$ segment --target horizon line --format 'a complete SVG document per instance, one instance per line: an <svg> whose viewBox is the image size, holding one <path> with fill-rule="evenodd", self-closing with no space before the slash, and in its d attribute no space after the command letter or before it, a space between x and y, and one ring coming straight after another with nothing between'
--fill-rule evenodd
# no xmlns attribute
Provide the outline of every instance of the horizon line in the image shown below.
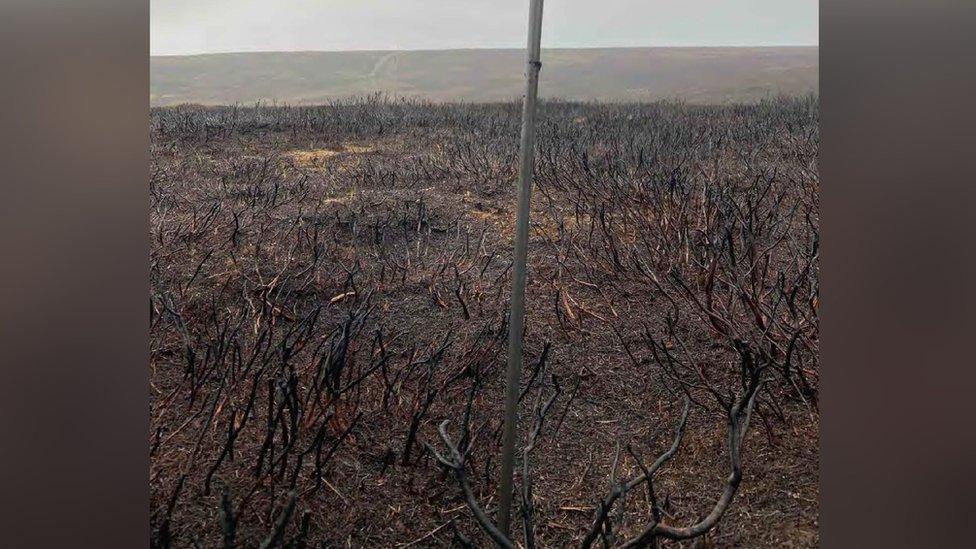
<svg viewBox="0 0 976 549"><path fill-rule="evenodd" d="M448 47L444 48L396 49L359 49L325 50L252 50L222 51L191 53L150 53L150 57L190 57L214 55L220 55L306 53L383 53L400 52L404 53L417 52L474 51L525 51L524 47ZM674 46L670 45L660 46L569 46L543 47L542 51L564 50L634 49L762 49L785 48L819 48L819 44L774 44L770 45L686 45Z"/></svg>

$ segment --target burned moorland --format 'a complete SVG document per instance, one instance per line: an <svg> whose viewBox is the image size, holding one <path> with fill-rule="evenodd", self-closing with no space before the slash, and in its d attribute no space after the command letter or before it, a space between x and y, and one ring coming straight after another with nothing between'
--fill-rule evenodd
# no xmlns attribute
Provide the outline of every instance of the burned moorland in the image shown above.
<svg viewBox="0 0 976 549"><path fill-rule="evenodd" d="M150 113L150 432L151 543L155 547L390 547L505 546L492 533L498 479L520 115L519 104L441 104L371 97L316 106L158 107ZM594 104L547 101L540 105L530 234L524 367L512 547L614 547L671 546L810 547L818 545L819 343L819 103L815 97L771 99L750 105Z"/></svg>

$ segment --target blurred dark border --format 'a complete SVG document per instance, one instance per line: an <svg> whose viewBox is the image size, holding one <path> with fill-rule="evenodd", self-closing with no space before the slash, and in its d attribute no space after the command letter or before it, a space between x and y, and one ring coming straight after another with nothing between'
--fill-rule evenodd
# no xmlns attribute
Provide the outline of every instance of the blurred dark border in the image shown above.
<svg viewBox="0 0 976 549"><path fill-rule="evenodd" d="M823 261L822 266L822 348L821 530L823 547L958 547L972 544L971 524L963 518L972 514L976 452L976 363L973 348L976 332L976 228L976 138L976 2L901 2L821 0L821 153Z"/></svg>
<svg viewBox="0 0 976 549"><path fill-rule="evenodd" d="M4 74L0 86L0 159L2 187L0 198L0 366L0 416L2 424L0 457L0 546L9 548L144 547L148 544L148 271L148 1L4 0L0 5L0 55Z"/></svg>
<svg viewBox="0 0 976 549"><path fill-rule="evenodd" d="M889 2L821 0L821 53L823 228L822 544L826 547L955 547L968 538L976 447L976 363L970 342L976 332L976 231L971 227L976 206L975 6L972 2ZM3 420L0 527L4 547L139 547L148 540L147 327L148 1L6 1L0 8L0 48L4 70L0 149L4 166L0 202L2 269L0 416Z"/></svg>

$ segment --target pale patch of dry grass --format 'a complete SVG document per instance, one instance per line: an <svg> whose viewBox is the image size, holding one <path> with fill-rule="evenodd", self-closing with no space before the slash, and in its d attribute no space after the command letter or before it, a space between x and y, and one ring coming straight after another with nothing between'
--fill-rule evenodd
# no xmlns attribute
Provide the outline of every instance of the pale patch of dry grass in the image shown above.
<svg viewBox="0 0 976 549"><path fill-rule="evenodd" d="M349 144L336 147L331 147L318 149L302 150L295 150L287 153L287 156L294 160L298 165L305 167L321 167L328 161L338 156L355 155L367 154L375 150L372 146L356 145Z"/></svg>

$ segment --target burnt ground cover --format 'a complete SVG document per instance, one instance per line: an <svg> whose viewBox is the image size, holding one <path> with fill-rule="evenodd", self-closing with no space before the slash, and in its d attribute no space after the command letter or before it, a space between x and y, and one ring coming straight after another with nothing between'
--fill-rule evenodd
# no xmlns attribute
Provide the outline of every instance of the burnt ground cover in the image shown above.
<svg viewBox="0 0 976 549"><path fill-rule="evenodd" d="M472 501L491 519L497 497L520 112L518 104L432 104L372 97L316 107L166 107L150 114L150 432L151 544L156 547L489 547L493 542L472 511ZM614 105L545 102L540 110L530 237L521 429L513 544L520 547L617 546L809 547L818 545L818 413L819 104L814 97L715 107L666 103ZM733 496L717 522L683 540L673 532L708 520L726 490ZM659 456L665 459L647 483L639 477Z"/></svg>

